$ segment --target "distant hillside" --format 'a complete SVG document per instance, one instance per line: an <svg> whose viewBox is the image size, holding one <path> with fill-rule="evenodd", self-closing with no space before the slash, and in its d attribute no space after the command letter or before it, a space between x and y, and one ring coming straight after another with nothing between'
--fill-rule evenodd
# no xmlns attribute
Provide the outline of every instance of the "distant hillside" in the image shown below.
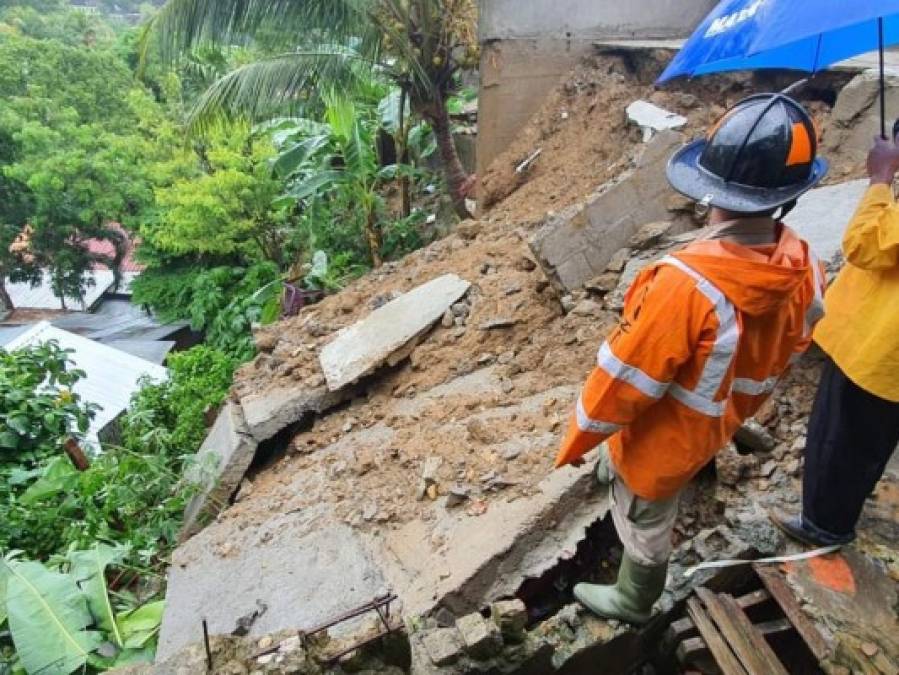
<svg viewBox="0 0 899 675"><path fill-rule="evenodd" d="M142 5L162 6L166 0L69 0L69 4L75 9L89 13L97 13L116 18L132 19L140 16L140 9Z"/></svg>

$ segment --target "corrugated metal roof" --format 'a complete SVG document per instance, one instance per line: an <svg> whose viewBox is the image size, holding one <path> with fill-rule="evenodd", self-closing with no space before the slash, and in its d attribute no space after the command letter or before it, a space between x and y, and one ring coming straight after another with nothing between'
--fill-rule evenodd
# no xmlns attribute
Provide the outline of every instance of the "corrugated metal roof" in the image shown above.
<svg viewBox="0 0 899 675"><path fill-rule="evenodd" d="M60 328L100 341L117 340L160 340L168 337L188 325L185 321L162 325L156 318L128 300L124 299L106 299L93 313L75 313L64 315L51 319L52 324Z"/></svg>
<svg viewBox="0 0 899 675"><path fill-rule="evenodd" d="M16 308L61 309L60 299L53 292L49 279L49 275L45 273L42 283L32 288L29 283L16 283L6 282L6 288ZM97 303L104 293L112 287L114 282L114 274L107 270L94 270L84 275L92 278L93 282L87 286L83 303L75 298L66 298L66 304L69 309L78 309L87 310L91 308Z"/></svg>
<svg viewBox="0 0 899 675"><path fill-rule="evenodd" d="M0 347L4 346L15 338L29 330L32 325L18 325L6 326L0 325Z"/></svg>
<svg viewBox="0 0 899 675"><path fill-rule="evenodd" d="M75 385L74 390L83 400L97 404L100 408L90 425L87 441L99 446L98 433L128 407L131 397L139 388L138 381L146 375L155 381L163 381L169 376L166 368L92 340L55 327L45 321L34 325L29 330L10 341L4 348L9 351L54 340L63 348L74 350L71 357L76 367L86 372L86 376Z"/></svg>
<svg viewBox="0 0 899 675"><path fill-rule="evenodd" d="M165 361L166 357L177 343L173 341L147 340L109 340L102 343L131 355L157 364L161 364Z"/></svg>

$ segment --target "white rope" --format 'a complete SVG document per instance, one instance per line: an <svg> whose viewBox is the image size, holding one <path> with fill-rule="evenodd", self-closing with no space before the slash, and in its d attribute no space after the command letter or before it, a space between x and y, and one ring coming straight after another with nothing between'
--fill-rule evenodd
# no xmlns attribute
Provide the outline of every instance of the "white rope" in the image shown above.
<svg viewBox="0 0 899 675"><path fill-rule="evenodd" d="M833 545L820 548L810 551L798 554L789 555L751 560L735 560L713 561L706 562L690 567L684 571L684 576L689 578L698 571L705 569L724 568L755 563L767 564L774 563L779 563L803 560L818 557L838 551L842 545Z"/></svg>

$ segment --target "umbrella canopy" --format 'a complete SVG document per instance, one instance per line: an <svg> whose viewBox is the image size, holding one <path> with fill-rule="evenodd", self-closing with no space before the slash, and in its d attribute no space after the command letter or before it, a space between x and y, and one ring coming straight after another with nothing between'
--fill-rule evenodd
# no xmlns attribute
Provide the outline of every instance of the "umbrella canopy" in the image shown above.
<svg viewBox="0 0 899 675"><path fill-rule="evenodd" d="M680 76L693 76L727 71L769 69L790 69L814 73L840 61L890 45L899 44L899 0L724 0L703 21L659 79L658 84Z"/></svg>

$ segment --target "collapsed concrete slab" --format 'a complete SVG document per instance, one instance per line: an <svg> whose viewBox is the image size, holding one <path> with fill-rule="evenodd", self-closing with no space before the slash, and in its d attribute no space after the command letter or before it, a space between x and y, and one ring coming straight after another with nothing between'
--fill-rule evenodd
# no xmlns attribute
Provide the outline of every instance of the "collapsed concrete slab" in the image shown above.
<svg viewBox="0 0 899 675"><path fill-rule="evenodd" d="M532 250L549 278L560 290L569 291L582 287L588 281L605 271L613 255L625 246L640 227L648 223L669 219L668 198L671 193L666 176L666 168L669 157L683 142L682 134L672 131L663 131L655 136L645 147L633 170L607 185L584 206L551 219L536 233L529 243Z"/></svg>
<svg viewBox="0 0 899 675"><path fill-rule="evenodd" d="M386 590L385 582L377 566L358 535L342 523L318 519L314 513L290 513L280 515L257 527L245 528L236 523L217 523L215 528L208 528L176 551L169 569L167 599L156 660L163 661L188 644L202 640L202 620L206 620L210 633L262 635L288 629L308 628L371 600Z"/></svg>
<svg viewBox="0 0 899 675"><path fill-rule="evenodd" d="M321 386L309 388L299 384L295 387L286 387L266 390L245 396L240 401L248 432L259 442L268 440L284 429L298 422L306 415L312 413L321 413L337 405L351 397L354 392L350 389L330 391L322 382Z"/></svg>
<svg viewBox="0 0 899 675"><path fill-rule="evenodd" d="M461 616L515 592L527 578L536 577L574 553L589 526L606 516L605 493L595 489L590 469L567 468L551 473L521 494L504 482L508 457L527 467L557 445L556 433L548 425L541 431L505 439L500 435L473 446L478 454L494 456L497 476L474 475L473 485L458 477L459 465L440 453L451 451L479 429L504 429L523 419L543 419L549 401L567 409L577 390L572 386L555 387L514 402L502 401L501 373L491 366L420 393L415 399L393 398L381 421L352 429L310 455L302 469L272 477L267 490L256 484L251 502L240 501L177 550L170 569L166 611L160 646L160 659L200 636L200 620L205 617L212 632L229 633L237 628L260 635L282 629L305 629L389 590L398 594L404 616L426 613L442 606ZM416 483L422 474L421 458L411 454L421 437L446 439L429 448L427 457L440 458L444 470L432 473L439 495L420 497ZM468 485L464 505L452 504L454 481ZM400 418L420 420L414 433L393 427ZM370 485L396 469L402 477L375 489ZM424 415L429 408L460 411L438 418ZM425 517L403 518L396 514L420 509ZM468 408L464 403L473 399L480 403Z"/></svg>
<svg viewBox="0 0 899 675"><path fill-rule="evenodd" d="M785 219L785 223L795 230L802 238L808 241L815 254L824 262L830 262L840 253L844 234L869 184L867 178L815 189L809 192L800 199L797 206Z"/></svg>
<svg viewBox="0 0 899 675"><path fill-rule="evenodd" d="M657 131L674 130L684 127L688 122L686 117L661 108L647 101L637 100L630 104L626 110L629 120L643 129L644 135L644 142L648 142Z"/></svg>
<svg viewBox="0 0 899 675"><path fill-rule="evenodd" d="M467 292L470 284L452 273L433 280L408 292L377 309L366 318L341 332L338 337L323 349L320 356L320 362L330 391L337 391L373 371L442 318L447 309Z"/></svg>
<svg viewBox="0 0 899 675"><path fill-rule="evenodd" d="M230 497L234 493L253 459L258 444L250 434L240 407L229 401L223 408L197 454L195 463L189 468L185 477L186 482L197 487L199 491L186 506L181 536L187 538L200 530L206 522L224 509Z"/></svg>
<svg viewBox="0 0 899 675"><path fill-rule="evenodd" d="M481 516L445 513L438 526L439 535L444 543L440 557L419 555L421 542L431 536L431 527L421 521L413 521L386 536L383 549L385 566L384 571L393 589L399 589L406 613L423 614L441 605L457 615L476 610L491 599L512 596L526 579L538 577L565 557L573 555L577 545L584 537L587 528L608 513L605 494L594 489L595 482L590 472L566 468L551 474L539 484L539 492L531 499L497 503ZM591 466L593 455L586 458Z"/></svg>

